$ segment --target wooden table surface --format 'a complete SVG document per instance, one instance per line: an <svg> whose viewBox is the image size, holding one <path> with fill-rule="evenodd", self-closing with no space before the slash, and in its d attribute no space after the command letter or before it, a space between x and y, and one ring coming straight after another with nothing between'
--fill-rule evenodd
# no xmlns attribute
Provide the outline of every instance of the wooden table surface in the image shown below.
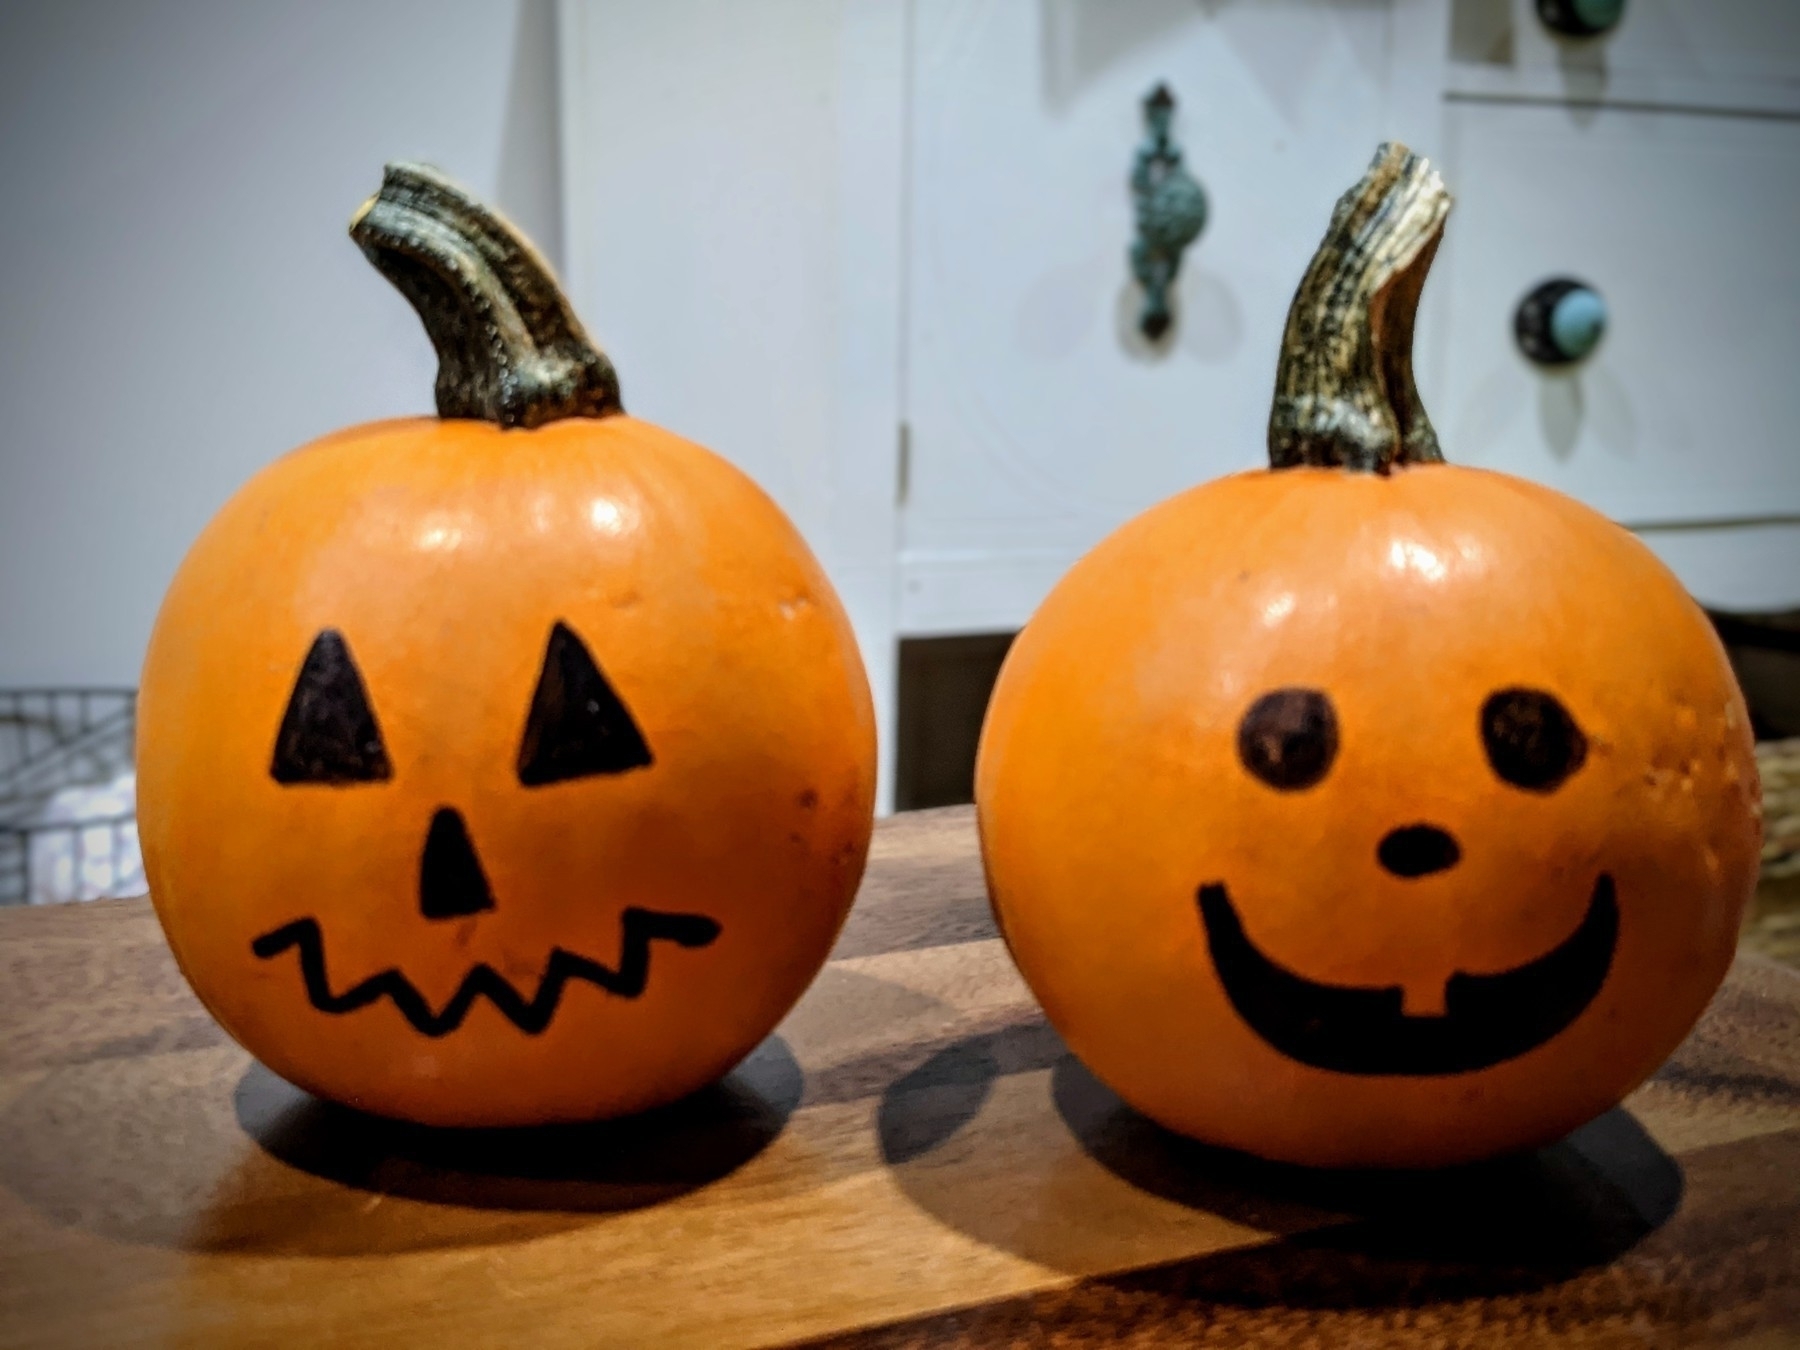
<svg viewBox="0 0 1800 1350"><path fill-rule="evenodd" d="M7 1345L754 1346L811 1340L857 1347L987 1344L1257 1346L1800 1344L1800 975L1746 954L1688 1044L1625 1106L1543 1153L1463 1171L1404 1178L1309 1174L1257 1165L1173 1139L1124 1108L1079 1068L1041 1018L994 935L984 902L970 813L956 808L883 823L858 905L831 962L798 1010L728 1084L640 1122L533 1133L429 1134L314 1103L258 1067L208 1020L180 979L143 900L0 913L0 1343Z"/></svg>

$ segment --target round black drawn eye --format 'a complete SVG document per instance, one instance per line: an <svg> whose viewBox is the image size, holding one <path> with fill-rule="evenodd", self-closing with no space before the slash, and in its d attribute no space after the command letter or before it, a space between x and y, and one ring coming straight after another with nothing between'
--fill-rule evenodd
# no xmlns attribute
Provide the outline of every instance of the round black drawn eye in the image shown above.
<svg viewBox="0 0 1800 1350"><path fill-rule="evenodd" d="M1247 710L1238 727L1238 754L1247 770L1269 786L1285 792L1309 788L1323 779L1335 758L1338 745L1337 719L1329 698L1319 690L1287 687L1264 694Z"/></svg>
<svg viewBox="0 0 1800 1350"><path fill-rule="evenodd" d="M1486 755L1495 773L1507 783L1526 790L1546 793L1554 790L1584 764L1588 741L1570 713L1554 695L1541 690L1517 687L1498 690L1485 701L1481 713L1481 733Z"/></svg>

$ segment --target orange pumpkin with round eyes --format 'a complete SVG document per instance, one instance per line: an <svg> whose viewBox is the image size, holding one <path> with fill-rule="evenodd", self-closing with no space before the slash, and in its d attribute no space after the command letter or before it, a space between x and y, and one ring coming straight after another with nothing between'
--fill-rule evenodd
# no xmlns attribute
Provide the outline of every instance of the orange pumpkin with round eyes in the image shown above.
<svg viewBox="0 0 1800 1350"><path fill-rule="evenodd" d="M1418 294L1450 203L1435 172L1401 147L1387 146L1339 209L1290 313L1271 424L1272 466L1192 489L1129 523L1080 561L1043 604L1008 654L983 728L976 787L982 846L997 918L1019 967L1074 1053L1130 1104L1174 1131L1280 1161L1333 1166L1445 1165L1548 1142L1607 1109L1650 1073L1690 1029L1727 970L1759 860L1758 790L1746 709L1712 628L1670 572L1630 534L1566 496L1502 474L1445 465L1412 383L1409 344Z"/></svg>
<svg viewBox="0 0 1800 1350"><path fill-rule="evenodd" d="M313 1092L378 1113L441 1125L516 1125L610 1117L675 1099L724 1074L770 1032L819 969L854 897L872 828L875 741L870 697L849 624L821 568L777 506L739 471L700 447L622 413L612 365L589 343L539 257L509 227L429 169L393 165L351 234L419 310L440 357L437 418L381 422L330 435L263 470L210 523L181 566L155 625L139 702L140 833L155 906L183 972L224 1028L278 1073Z"/></svg>

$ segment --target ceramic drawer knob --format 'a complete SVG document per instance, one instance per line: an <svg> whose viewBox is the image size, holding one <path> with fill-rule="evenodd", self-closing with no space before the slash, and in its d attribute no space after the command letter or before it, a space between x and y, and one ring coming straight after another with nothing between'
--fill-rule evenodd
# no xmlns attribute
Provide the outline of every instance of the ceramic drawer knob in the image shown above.
<svg viewBox="0 0 1800 1350"><path fill-rule="evenodd" d="M1555 278L1539 284L1521 300L1514 317L1515 336L1522 352L1532 361L1543 366L1562 366L1581 360L1597 347L1607 325L1607 306L1601 295L1588 284L1571 278Z"/></svg>
<svg viewBox="0 0 1800 1350"><path fill-rule="evenodd" d="M1590 37L1610 31L1622 20L1626 0L1535 0L1540 19L1555 32L1569 37Z"/></svg>

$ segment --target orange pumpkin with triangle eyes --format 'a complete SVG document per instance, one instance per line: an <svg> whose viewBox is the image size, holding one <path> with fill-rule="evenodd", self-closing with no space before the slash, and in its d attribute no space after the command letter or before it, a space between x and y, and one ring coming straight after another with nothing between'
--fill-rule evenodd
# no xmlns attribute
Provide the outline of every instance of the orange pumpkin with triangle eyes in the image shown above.
<svg viewBox="0 0 1800 1350"><path fill-rule="evenodd" d="M700 447L622 413L612 366L589 343L540 259L507 225L429 169L395 165L351 229L365 253L417 306L440 356L439 418L381 422L330 435L260 472L210 523L180 568L156 623L141 682L139 737L140 832L155 906L183 972L225 1029L278 1073L313 1092L378 1113L441 1125L515 1125L609 1117L670 1101L721 1076L768 1034L818 971L853 899L871 834L875 751L871 702L849 623L818 564L777 506L740 472Z"/></svg>
<svg viewBox="0 0 1800 1350"><path fill-rule="evenodd" d="M1290 314L1269 437L1273 466L1194 488L1129 523L1075 565L1010 649L982 733L976 787L982 845L996 914L1017 963L1071 1049L1128 1102L1176 1132L1287 1162L1341 1166L1448 1164L1548 1142L1610 1107L1652 1071L1690 1029L1727 970L1759 860L1758 789L1746 708L1708 621L1666 568L1630 534L1580 504L1531 482L1445 464L1411 380L1412 315L1449 203L1437 175L1401 147L1387 147L1339 209Z"/></svg>

